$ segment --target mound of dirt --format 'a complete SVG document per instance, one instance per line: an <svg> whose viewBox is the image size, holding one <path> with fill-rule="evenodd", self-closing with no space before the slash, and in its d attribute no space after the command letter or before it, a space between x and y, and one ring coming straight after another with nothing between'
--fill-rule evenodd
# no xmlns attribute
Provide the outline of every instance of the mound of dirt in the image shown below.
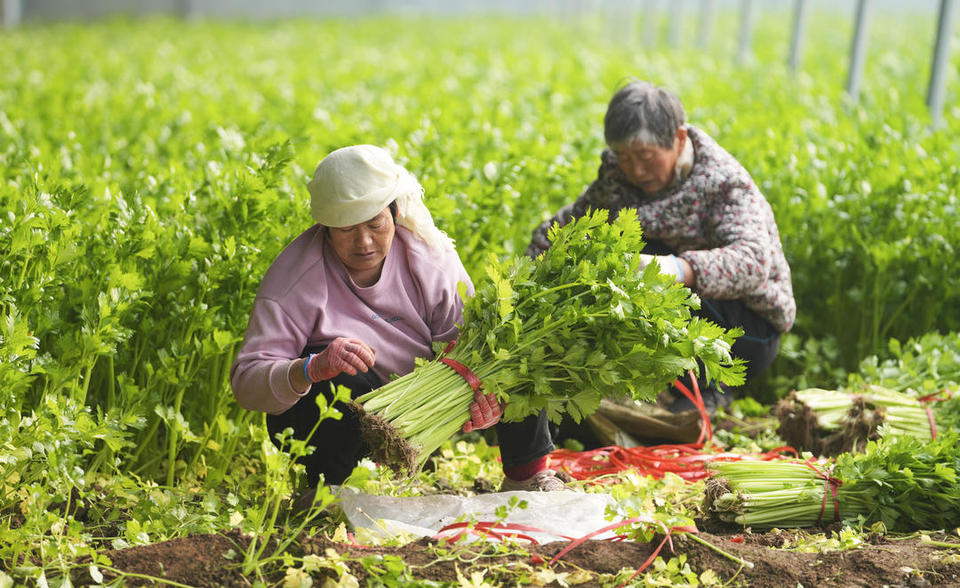
<svg viewBox="0 0 960 588"><path fill-rule="evenodd" d="M727 552L755 564L751 570L692 540L681 536L673 538L674 554L686 554L687 562L697 574L712 568L727 585L768 587L881 586L960 586L960 564L956 558L915 538L894 541L879 535L855 550L804 553L782 549L797 543L797 534L787 531L753 533L731 526L702 523L700 537ZM249 539L235 531L222 535L198 535L150 545L105 552L117 570L127 574L126 585L156 584L148 576L191 586L250 586L252 579L243 577L238 566ZM467 578L475 571L486 571L486 582L514 584L517 577L497 574L508 566L541 569L568 543L560 542L529 546L527 555L507 551L491 557L474 557L468 553L460 558L439 558L428 539L421 540L401 547L368 547L335 543L323 537L304 537L291 555L328 554L331 548L345 558L350 571L363 587L370 580L376 583L359 560L373 556L400 556L413 580L458 584L458 573ZM552 568L556 573L583 570L590 573L580 574L581 586L600 586L596 574L613 574L624 568L635 568L647 559L660 540L649 543L586 541L562 557ZM267 583L282 581L285 569L278 567L267 572ZM73 582L80 586L91 582L86 570L77 570ZM322 585L322 571L314 579L315 585ZM106 582L118 575L104 572ZM660 555L671 557L666 546Z"/></svg>

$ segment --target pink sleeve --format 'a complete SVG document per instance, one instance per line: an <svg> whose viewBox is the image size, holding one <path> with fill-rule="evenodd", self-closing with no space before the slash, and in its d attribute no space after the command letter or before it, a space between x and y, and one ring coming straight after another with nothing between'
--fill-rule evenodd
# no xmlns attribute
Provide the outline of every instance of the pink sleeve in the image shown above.
<svg viewBox="0 0 960 588"><path fill-rule="evenodd" d="M231 369L231 383L234 395L239 404L246 409L276 414L284 412L299 400L307 391L296 391L290 382L289 371L293 368L307 340L307 336L298 324L289 317L277 302L271 299L258 297L255 301L243 344Z"/></svg>
<svg viewBox="0 0 960 588"><path fill-rule="evenodd" d="M437 292L437 297L432 307L429 319L429 324L433 341L449 341L457 338L459 331L458 325L462 320L463 300L460 296L458 284L462 281L466 286L466 297L473 296L474 288L471 280L458 256L454 251L444 260L445 269L436 276L439 281L434 289L428 291Z"/></svg>

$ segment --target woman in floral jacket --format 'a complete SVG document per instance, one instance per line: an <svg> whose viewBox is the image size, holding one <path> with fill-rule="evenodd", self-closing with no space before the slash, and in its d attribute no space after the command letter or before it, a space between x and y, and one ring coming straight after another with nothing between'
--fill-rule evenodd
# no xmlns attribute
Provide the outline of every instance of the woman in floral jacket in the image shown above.
<svg viewBox="0 0 960 588"><path fill-rule="evenodd" d="M576 201L566 206L536 229L526 253L534 258L550 246L546 233L553 222L563 225L593 209L608 209L612 220L624 207L636 209L647 245L643 252L645 261L654 263L698 294L703 302L699 314L727 328L742 327L745 333L733 346L734 355L747 361L747 381L768 367L776 356L781 334L791 329L796 313L789 266L784 255L772 209L748 173L736 160L700 128L685 123L683 106L675 94L646 82L634 81L621 88L612 98L604 119L607 148L602 154L598 177ZM732 396L701 379L699 383L709 410L729 403ZM669 408L679 412L693 407L684 396L678 395Z"/></svg>

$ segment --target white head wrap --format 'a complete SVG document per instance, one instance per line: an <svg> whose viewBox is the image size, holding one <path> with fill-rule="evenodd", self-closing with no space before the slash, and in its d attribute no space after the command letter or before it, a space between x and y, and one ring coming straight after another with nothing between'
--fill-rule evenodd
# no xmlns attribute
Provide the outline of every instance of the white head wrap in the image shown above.
<svg viewBox="0 0 960 588"><path fill-rule="evenodd" d="M435 226L431 215L423 201L424 189L413 175L395 162L386 150L372 145L356 145L335 150L321 161L307 187L311 197L311 213L316 222L329 227L345 227L365 222L375 217L393 201L397 203L397 222L435 249L453 249L453 241Z"/></svg>

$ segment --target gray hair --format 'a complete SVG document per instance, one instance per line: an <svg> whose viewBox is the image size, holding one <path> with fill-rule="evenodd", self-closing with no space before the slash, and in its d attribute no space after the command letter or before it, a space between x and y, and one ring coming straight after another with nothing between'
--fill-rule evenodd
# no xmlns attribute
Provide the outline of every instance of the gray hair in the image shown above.
<svg viewBox="0 0 960 588"><path fill-rule="evenodd" d="M666 148L672 147L677 130L684 124L684 108L678 97L669 91L644 81L633 81L624 86L612 97L604 118L604 129L605 139L608 144L638 141L647 145L656 145Z"/></svg>

